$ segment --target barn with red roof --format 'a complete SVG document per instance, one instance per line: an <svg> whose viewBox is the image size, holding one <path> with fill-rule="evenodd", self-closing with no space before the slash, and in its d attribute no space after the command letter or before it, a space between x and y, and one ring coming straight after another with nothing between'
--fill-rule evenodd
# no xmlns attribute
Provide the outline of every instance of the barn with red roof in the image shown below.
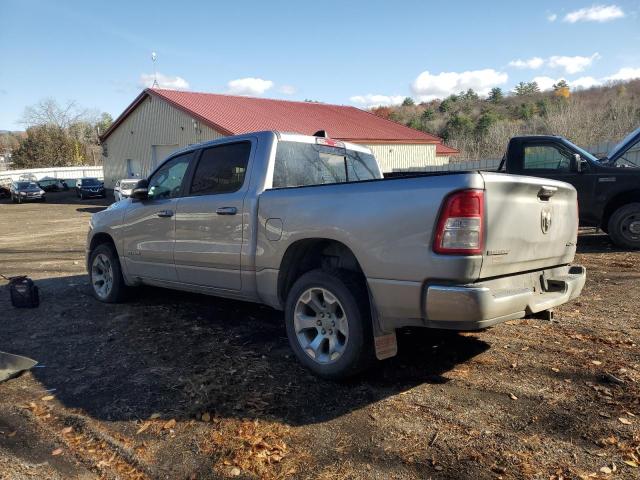
<svg viewBox="0 0 640 480"><path fill-rule="evenodd" d="M303 102L151 88L144 90L124 111L101 137L105 182L109 188L120 178L147 176L158 164L172 152L188 145L226 136L264 130L274 130L311 135L320 130L325 130L330 137L367 146L376 155L384 173L423 169L430 166L446 164L451 156L458 153L456 149L444 145L441 138L408 127L354 107L312 102Z"/></svg>

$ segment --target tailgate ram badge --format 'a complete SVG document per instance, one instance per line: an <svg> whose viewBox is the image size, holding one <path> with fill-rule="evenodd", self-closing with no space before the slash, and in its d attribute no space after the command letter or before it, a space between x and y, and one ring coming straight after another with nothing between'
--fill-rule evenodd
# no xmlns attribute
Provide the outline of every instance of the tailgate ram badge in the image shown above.
<svg viewBox="0 0 640 480"><path fill-rule="evenodd" d="M552 222L552 207L548 206L544 206L541 211L541 229L543 234L547 234L551 228Z"/></svg>

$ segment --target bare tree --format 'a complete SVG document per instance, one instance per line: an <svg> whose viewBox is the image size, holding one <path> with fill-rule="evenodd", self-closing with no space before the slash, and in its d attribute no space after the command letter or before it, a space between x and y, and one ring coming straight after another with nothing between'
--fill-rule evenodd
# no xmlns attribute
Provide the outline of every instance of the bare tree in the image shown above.
<svg viewBox="0 0 640 480"><path fill-rule="evenodd" d="M26 107L22 116L21 123L27 127L40 126L55 126L66 130L72 125L80 122L95 123L97 120L97 113L92 110L82 108L74 101L69 101L62 105L52 98L45 98L34 105Z"/></svg>

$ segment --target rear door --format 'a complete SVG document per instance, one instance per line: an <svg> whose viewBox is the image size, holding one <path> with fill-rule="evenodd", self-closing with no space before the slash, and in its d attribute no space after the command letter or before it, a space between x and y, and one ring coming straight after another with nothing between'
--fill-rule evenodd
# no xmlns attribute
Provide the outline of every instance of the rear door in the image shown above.
<svg viewBox="0 0 640 480"><path fill-rule="evenodd" d="M483 263L481 269L481 277L485 278L551 267L570 263L573 259L576 247L578 222L577 215L576 190L565 183L547 179L484 172L486 209L485 220L485 243Z"/></svg>
<svg viewBox="0 0 640 480"><path fill-rule="evenodd" d="M178 200L183 195L183 182L194 152L189 152L169 159L149 177L149 198L143 201L135 200L127 207L122 228L123 248L128 273L133 276L165 281L176 281L177 277L173 259L173 251L175 240L175 213Z"/></svg>
<svg viewBox="0 0 640 480"><path fill-rule="evenodd" d="M174 258L179 281L195 285L228 290L241 290L241 252L244 238L244 229L247 224L244 209L244 198L247 193L249 180L248 170L253 140L244 141L219 144L202 150L194 170L186 195L178 201L176 215L176 242L174 252Z"/></svg>

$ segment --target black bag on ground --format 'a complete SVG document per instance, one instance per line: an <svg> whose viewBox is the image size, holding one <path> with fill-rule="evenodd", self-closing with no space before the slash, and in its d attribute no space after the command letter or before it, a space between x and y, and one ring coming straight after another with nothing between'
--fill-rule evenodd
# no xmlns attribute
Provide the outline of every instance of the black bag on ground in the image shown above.
<svg viewBox="0 0 640 480"><path fill-rule="evenodd" d="M34 308L39 306L39 293L38 288L31 279L25 276L18 277L14 277L9 280L9 286L12 306L19 308Z"/></svg>

